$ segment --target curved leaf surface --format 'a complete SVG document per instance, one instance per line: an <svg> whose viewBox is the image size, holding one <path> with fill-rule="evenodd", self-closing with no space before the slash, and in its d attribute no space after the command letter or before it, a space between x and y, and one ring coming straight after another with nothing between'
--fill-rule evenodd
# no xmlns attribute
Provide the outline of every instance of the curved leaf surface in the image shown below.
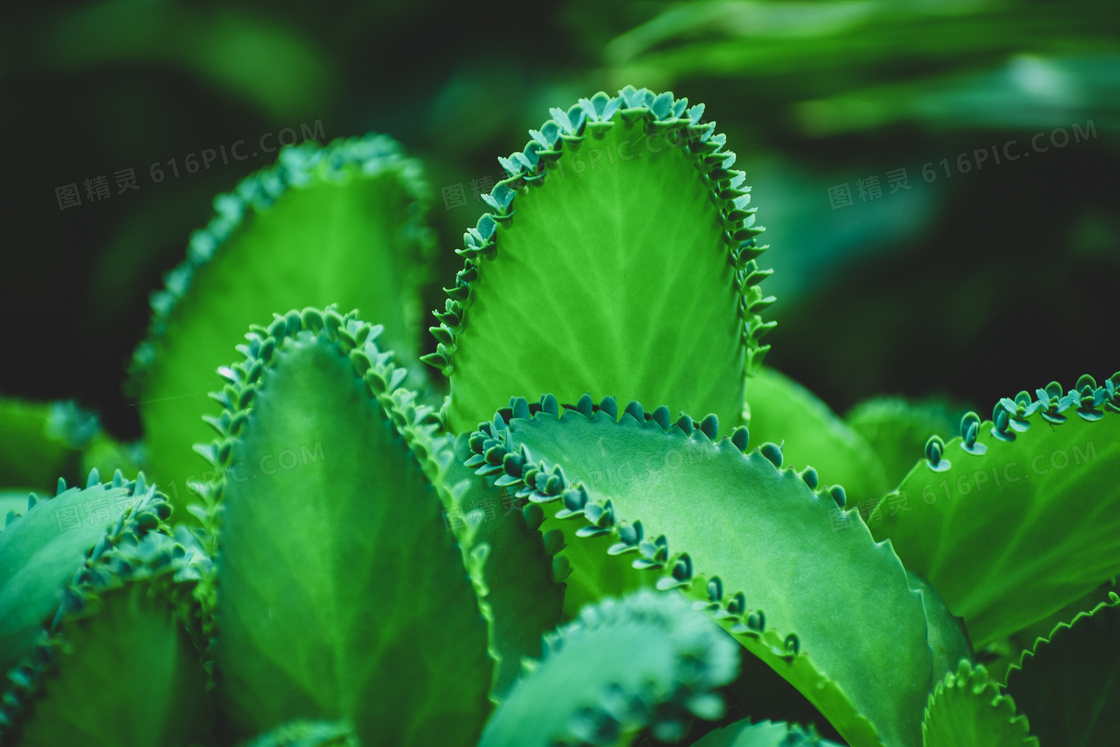
<svg viewBox="0 0 1120 747"><path fill-rule="evenodd" d="M416 354L420 271L431 243L420 216L428 188L420 181L418 163L404 157L397 144L385 136L370 136L334 142L323 149L312 143L282 150L277 165L246 177L232 193L215 198L216 216L190 239L186 260L165 276L165 288L152 296L153 317L147 337L134 354L130 387L139 399L150 475L169 493L186 493L194 481L206 482L206 466L190 448L210 435L200 419L213 408L206 395L213 387L215 369L229 363L245 329L287 309L338 303L386 326L389 344L403 356Z"/></svg>
<svg viewBox="0 0 1120 747"><path fill-rule="evenodd" d="M693 744L693 747L839 747L836 743L820 738L812 728L805 730L796 725L780 722L765 721L753 723L748 719L713 731Z"/></svg>
<svg viewBox="0 0 1120 747"><path fill-rule="evenodd" d="M931 435L949 439L956 430L960 416L967 408L961 407L954 417L946 404L938 401L923 401L913 402L895 397L879 397L857 404L845 417L846 422L875 452L884 468L889 483L896 486L913 468L926 442Z"/></svg>
<svg viewBox="0 0 1120 747"><path fill-rule="evenodd" d="M5 672L29 652L42 631L55 623L71 601L66 589L76 574L95 573L122 544L136 542L170 516L171 510L164 497L146 484L142 474L127 482L118 471L110 483L102 483L96 469L90 473L85 489L69 488L60 478L56 497L40 498L34 494L27 499L28 510L6 526L0 534L0 608L5 612L0 619L0 672Z"/></svg>
<svg viewBox="0 0 1120 747"><path fill-rule="evenodd" d="M601 92L565 111L557 109L522 151L500 160L509 175L485 198L492 210L465 234L465 266L450 289L440 326L431 328L439 347L425 359L451 378L447 420L453 433L472 429L514 394L551 391L563 401L574 402L583 391L665 403L678 411L715 412L728 424L739 421L745 376L759 364L767 348L757 341L774 324L763 324L757 313L774 301L762 296L758 283L770 273L758 270L754 218L743 173L732 169L735 159L711 123L703 123L703 105L688 108L687 100L628 87L613 97Z"/></svg>
<svg viewBox="0 0 1120 747"><path fill-rule="evenodd" d="M445 511L449 527L457 530L466 555L481 553L485 559L480 568L483 611L489 622L491 655L496 661L491 697L500 700L521 673L523 658L541 658L543 635L560 624L563 606L567 560L555 555L558 546L546 541L539 530L544 517L538 506L528 506L505 488L493 485L493 479L478 476L462 464L471 454L467 434L460 434L454 445L456 458L449 464L443 479L446 486L466 481L467 488L459 497L457 504Z"/></svg>
<svg viewBox="0 0 1120 747"><path fill-rule="evenodd" d="M430 409L417 405L411 392L398 388L405 375L373 342L379 329L329 310L308 309L277 318L267 329L255 327L242 351L246 359L228 369L230 384L218 395L226 409L215 425L226 434L201 451L221 469L223 477L207 490L209 526L219 525L215 661L221 697L236 727L247 736L297 719L347 720L364 743L469 745L477 738L488 710L486 695L493 663L487 656L486 627L458 545L441 520L442 501L428 475L437 474L453 455L444 442L435 439Z"/></svg>
<svg viewBox="0 0 1120 747"><path fill-rule="evenodd" d="M981 666L974 668L968 661L961 661L956 672L947 674L930 696L923 724L923 747L1038 747L1038 740L1028 735L1029 726L1026 718L1016 713L1015 702L1009 697L1000 693L999 687L989 680L987 670ZM1066 744L1061 740L1051 744Z"/></svg>
<svg viewBox="0 0 1120 747"><path fill-rule="evenodd" d="M830 485L842 485L847 493L847 502L857 505L868 500L876 503L889 488L886 473L876 454L860 435L851 428L806 388L772 368L762 367L758 374L747 382L746 397L751 437L757 442L771 442L780 444L786 460L795 464L811 464L818 472L823 482Z"/></svg>
<svg viewBox="0 0 1120 747"><path fill-rule="evenodd" d="M625 737L647 727L661 740L681 739L691 717L718 718L724 705L714 690L734 679L738 671L738 653L734 643L703 615L696 612L680 597L644 591L619 600L609 599L584 609L577 620L550 634L542 660L533 663L489 720L478 747L550 747L556 744L613 744L629 742Z"/></svg>
<svg viewBox="0 0 1120 747"><path fill-rule="evenodd" d="M40 632L33 649L8 675L9 690L5 693L0 718L0 735L12 737L17 744L35 747L76 744L110 747L191 747L205 741L210 718L202 656L202 612L193 592L196 584L210 568L210 558L188 550L163 533L151 532L138 541L134 524L127 533L113 539L113 544L99 543L100 554L76 572L53 624Z"/></svg>
<svg viewBox="0 0 1120 747"><path fill-rule="evenodd" d="M554 397L546 396L538 406L517 398L471 438L480 474L505 474L524 496L545 508L548 517L542 529L561 528L576 579L581 574L597 580L612 572L603 585L641 575L661 589L682 588L754 653L797 687L852 744L879 744L912 744L920 740L920 713L932 683L932 661L921 594L909 587L903 566L887 544L876 544L857 514L840 511L831 492L815 493L816 471L779 470L782 452L770 443L748 453L745 428L716 442L716 419L707 417L698 427L686 416L671 425L666 407L648 415L634 402L616 423L617 405L609 398L597 409L585 395L574 409L560 411ZM875 630L889 631L891 645L885 646Z"/></svg>
<svg viewBox="0 0 1120 747"><path fill-rule="evenodd" d="M927 446L927 459L919 463L892 494L886 495L867 521L876 539L890 539L908 569L930 581L955 615L963 617L973 642L978 647L1017 630L1075 600L1120 572L1120 483L1115 479L1120 461L1120 373L1099 387L1086 375L1067 393L1056 382L1036 391L1037 399L1024 392L996 404L993 423L970 413L961 419L961 436L947 443L932 437Z"/></svg>

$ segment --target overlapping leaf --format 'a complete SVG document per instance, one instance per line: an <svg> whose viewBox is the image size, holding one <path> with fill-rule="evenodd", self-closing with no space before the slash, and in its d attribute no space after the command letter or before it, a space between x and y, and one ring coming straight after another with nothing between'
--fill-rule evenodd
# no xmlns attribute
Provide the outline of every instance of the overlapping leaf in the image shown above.
<svg viewBox="0 0 1120 747"><path fill-rule="evenodd" d="M748 381L746 394L751 437L757 442L772 442L781 444L785 459L794 464L812 464L824 483L842 485L847 493L847 501L856 505L862 501L876 501L890 488L885 471L876 454L864 439L803 386L771 368L763 366L758 375Z"/></svg>
<svg viewBox="0 0 1120 747"><path fill-rule="evenodd" d="M933 435L949 439L958 427L959 417L967 408L961 407L956 416L950 414L950 405L936 401L910 402L896 397L879 397L857 404L845 417L846 421L874 450L886 473L890 486L897 486L914 466L928 438Z"/></svg>
<svg viewBox="0 0 1120 747"><path fill-rule="evenodd" d="M176 611L175 599L191 598L189 589L174 589L175 582L166 577L158 582L113 580L113 585L95 598L85 598L83 611L65 620L51 640L51 649L39 649L36 656L53 657L19 723L19 744L28 747L53 747L64 744L80 744L95 747L193 747L206 739L209 711L205 690L206 677L199 654Z"/></svg>
<svg viewBox="0 0 1120 747"><path fill-rule="evenodd" d="M496 660L492 697L501 698L522 671L522 658L540 658L543 635L560 624L564 595L564 579L569 568L567 559L555 554L560 547L551 535L547 540L538 530L544 515L536 505L523 512L522 503L505 488L494 486L492 480L475 475L462 464L471 454L467 434L460 434L454 445L456 458L448 465L442 478L445 485L465 484L466 488L446 513L449 528L457 529L467 555L483 553L481 593L485 602L483 610L489 621L491 654Z"/></svg>
<svg viewBox="0 0 1120 747"><path fill-rule="evenodd" d="M734 643L703 615L696 612L681 597L644 591L619 600L609 599L584 609L577 620L549 635L544 656L530 666L489 720L479 747L550 747L557 744L618 744L646 727L661 740L681 739L691 718L719 718L724 705L714 690L736 678L738 654Z"/></svg>
<svg viewBox="0 0 1120 747"><path fill-rule="evenodd" d="M298 719L349 721L363 743L470 745L477 737L487 713L492 662L487 656L486 627L459 548L441 518L442 501L430 479L452 456L449 447L434 438L428 408L417 407L412 393L398 388L405 374L373 343L379 329L329 310L308 309L278 317L267 329L255 327L242 351L246 359L227 371L231 383L218 395L227 409L212 423L222 436L202 452L223 472L207 491L209 524L219 523L215 661L221 699L238 731L247 736Z"/></svg>
<svg viewBox="0 0 1120 747"><path fill-rule="evenodd" d="M22 488L25 494L29 490L45 491L51 489L59 476L72 480L89 472L81 470L82 449L101 431L96 418L79 410L73 402L37 403L11 399L0 399L0 488Z"/></svg>
<svg viewBox="0 0 1120 747"><path fill-rule="evenodd" d="M694 743L693 747L837 747L836 743L822 739L811 728L807 731L795 725L786 723L767 721L752 723L750 719L713 731Z"/></svg>
<svg viewBox="0 0 1120 747"><path fill-rule="evenodd" d="M981 666L974 668L968 661L961 661L956 672L947 674L930 696L923 724L923 747L1038 747L1038 740L1029 736L1027 719L1016 712L1015 701L1001 693L995 683L989 680L987 671ZM1052 744L1067 744L1063 740Z"/></svg>
<svg viewBox="0 0 1120 747"><path fill-rule="evenodd" d="M857 514L840 511L832 494L815 492L816 472L778 469L782 452L770 443L746 454L746 430L737 428L730 439L716 440L716 419L707 417L698 427L686 415L673 425L666 407L647 415L637 403L631 403L618 423L616 403L608 398L596 409L585 395L574 409L560 410L554 397L546 396L538 406L516 399L471 437L472 464L546 509L544 529L561 528L573 569L568 590L589 594L645 582L661 589L683 588L753 652L796 686L852 744L918 744L921 710L929 690L933 665L920 593L909 587L904 569L888 545L875 543ZM890 647L873 631L889 631Z"/></svg>
<svg viewBox="0 0 1120 747"><path fill-rule="evenodd" d="M415 354L419 317L417 285L431 240L420 219L427 189L419 179L419 168L390 138L373 136L337 141L323 149L312 143L282 151L277 165L247 177L232 193L215 198L216 215L206 228L192 234L185 261L167 275L165 288L152 296L154 314L147 340L135 351L131 387L140 401L150 475L171 493L187 496L191 481L205 481L207 466L191 451L192 445L208 435L199 418L213 408L206 395L213 388L214 370L229 363L245 329L284 309L333 304L355 309L385 325L392 347L405 356Z"/></svg>
<svg viewBox="0 0 1120 747"><path fill-rule="evenodd" d="M111 483L102 483L97 472L92 471L84 489L67 487L64 480L59 480L57 496L41 499L33 495L25 501L29 509L9 524L0 535L0 607L5 613L0 620L0 672L5 672L30 652L41 631L57 622L72 600L66 590L76 573L100 575L99 565L108 560L116 546L124 542L140 539L170 516L170 505L141 477L127 482L118 472Z"/></svg>
<svg viewBox="0 0 1120 747"><path fill-rule="evenodd" d="M1114 375L1100 387L1087 375L1066 393L1056 382L1036 391L1036 399L1025 392L996 404L993 423L970 413L961 420L961 436L947 443L931 437L926 456L870 516L868 523L876 539L890 538L907 568L931 582L954 614L963 617L976 647L1015 631L1073 601L1120 572L1120 489L1116 478L1120 457L1120 375Z"/></svg>
<svg viewBox="0 0 1120 747"><path fill-rule="evenodd" d="M1099 605L1090 612L1078 614L1070 623L1059 623L1046 639L1037 640L1032 650L1024 651L1021 662L1009 670L1006 688L1021 710L1029 716L1032 734L1036 735L1043 745L1065 745L1079 747L1120 743L1120 683L1116 680L1120 667L1120 597L1111 592L1108 601Z"/></svg>
<svg viewBox="0 0 1120 747"><path fill-rule="evenodd" d="M203 612L193 595L195 585L209 569L209 558L161 533L170 509L163 497L144 485L143 477L126 483L118 472L110 484L99 483L94 471L85 490L66 490L63 483L56 497L32 502L29 510L0 533L0 563L8 572L3 580L4 632L0 645L6 675L0 717L0 736L28 745L82 744L130 747L188 747L202 740L209 723L201 647L205 646ZM58 521L84 504L95 517L70 528Z"/></svg>

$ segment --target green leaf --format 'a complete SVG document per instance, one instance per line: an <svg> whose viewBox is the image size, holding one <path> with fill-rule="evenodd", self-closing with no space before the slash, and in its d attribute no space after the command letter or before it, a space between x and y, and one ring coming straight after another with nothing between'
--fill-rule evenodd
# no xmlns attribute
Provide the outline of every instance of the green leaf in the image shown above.
<svg viewBox="0 0 1120 747"><path fill-rule="evenodd" d="M1076 53L1080 57L1113 52L1117 21L1109 6L1095 2L1077 3L1077 14L1044 4L994 8L982 5L959 6L952 14L926 5L899 6L848 2L811 2L800 5L743 2L666 4L662 12L611 41L604 51L610 76L624 80L657 72L659 79L672 81L715 81L729 101L749 94L754 102L805 102L799 113L802 126L814 136L897 125L898 119L914 119L928 127L964 122L1010 130L1053 125L1045 112L1031 106L1030 94L1001 79L994 91L961 90L943 75L947 71L973 69L987 61L1018 61L1023 38L1038 38L1031 48L1031 65L1039 55ZM1081 91L1091 83L1110 91L1108 83L1077 79L1073 70L1057 69L1051 74L1076 81ZM889 81L897 85L870 88L860 87L862 81ZM900 80L884 71L913 70ZM771 120L789 130L791 119L776 117ZM1064 104L1074 110L1086 99ZM1084 96L1109 94L1090 89ZM909 38L909 44L897 44L899 38ZM1083 120L1073 113L1069 122ZM1030 116L1029 125L1017 117Z"/></svg>
<svg viewBox="0 0 1120 747"><path fill-rule="evenodd" d="M404 375L375 344L376 329L329 309L289 313L270 333L248 335L244 362L234 365L226 436L205 448L223 473L207 490L211 522L220 521L215 658L222 701L236 727L247 736L296 719L347 720L363 743L469 745L477 738L487 713L487 692L493 663L487 656L486 627L459 548L441 520L441 499L429 478L453 457L445 442L435 440L430 408L417 406L411 393L397 387Z"/></svg>
<svg viewBox="0 0 1120 747"><path fill-rule="evenodd" d="M968 661L961 661L956 673L948 673L930 696L922 728L924 747L1020 747L1024 745L1038 747L1040 741L1028 735L1028 723L1026 717L1016 714L1015 702L1010 697L1001 694L997 685L989 680L987 670L982 666L973 667ZM1048 744L1067 744L1063 739Z"/></svg>
<svg viewBox="0 0 1120 747"><path fill-rule="evenodd" d="M427 360L451 377L447 421L453 433L471 429L516 393L553 391L561 402L574 402L584 392L667 403L674 411L713 412L727 425L739 422L745 375L756 368L768 348L757 341L773 325L764 325L757 313L774 299L764 298L757 284L768 274L757 269L754 218L743 173L731 169L735 156L724 148L724 136L712 134L714 124L701 124L703 106L686 109L687 101L627 87L614 99L602 92L565 112L557 108L523 151L500 160L510 176L486 197L493 210L465 234L465 265L449 288L442 326L433 330L441 344Z"/></svg>
<svg viewBox="0 0 1120 747"><path fill-rule="evenodd" d="M954 416L947 405L938 401L909 402L900 398L880 397L860 403L847 414L846 419L852 429L864 439L876 453L891 485L898 485L914 466L929 437L935 435L947 439L956 431L960 416L967 408L961 407Z"/></svg>
<svg viewBox="0 0 1120 747"><path fill-rule="evenodd" d="M149 592L146 584L134 583L106 594L95 614L60 629L67 645L54 663L58 671L49 675L21 731L19 744L28 747L54 747L65 744L80 744L92 747L189 747L202 741L206 709L205 676L198 653L167 600Z"/></svg>
<svg viewBox="0 0 1120 747"><path fill-rule="evenodd" d="M229 100L269 122L286 123L330 107L339 91L336 85L340 71L334 67L329 49L321 49L309 25L293 24L260 9L155 4L145 5L109 1L90 4L58 17L44 32L40 42L54 74L73 75L75 71L108 70L123 67L158 69L192 86ZM233 159L249 158L258 142L235 141ZM323 136L321 122L316 120L314 129L304 120L299 127L302 137ZM261 137L261 148L276 145L276 139ZM221 162L211 155L215 168L228 162L224 147ZM170 97L172 91L160 91Z"/></svg>
<svg viewBox="0 0 1120 747"><path fill-rule="evenodd" d="M1071 622L1058 624L1047 638L1037 640L1032 651L1024 651L1020 664L1010 667L1006 689L1030 718L1031 730L1044 745L1066 745L1070 747L1087 747L1091 745L1120 744L1120 684L1117 680L1120 664L1120 597L1111 592L1109 601L1098 606L1092 612L1078 614Z"/></svg>
<svg viewBox="0 0 1120 747"><path fill-rule="evenodd" d="M764 367L747 384L746 400L749 411L749 426L752 439L759 443L772 442L781 444L785 459L794 464L811 464L818 472L823 483L842 485L847 493L847 501L855 505L868 500L877 502L890 487L883 467L873 450L859 435L808 390L788 377L768 367Z"/></svg>
<svg viewBox="0 0 1120 747"><path fill-rule="evenodd" d="M44 492L52 489L59 475L73 481L87 473L81 471L81 450L101 429L96 417L83 412L72 402L39 403L0 398L0 487L11 488L21 487Z"/></svg>
<svg viewBox="0 0 1120 747"><path fill-rule="evenodd" d="M1048 638L1058 624L1071 621L1081 613L1089 613L1102 603L1107 602L1117 590L1117 579L1114 578L1097 587L1087 594L1064 606L1056 612L1033 623L1011 635L1009 640L1015 645L1014 658L1009 664L1018 664L1022 652L1033 648L1038 638ZM993 667L988 665L989 672L993 672Z"/></svg>
<svg viewBox="0 0 1120 747"><path fill-rule="evenodd" d="M111 483L101 483L95 470L90 475L86 489L66 488L64 481L59 481L59 494L48 499L33 495L24 502L29 508L0 532L0 607L5 613L0 619L0 672L5 672L29 652L42 630L57 621L61 603L70 603L65 590L76 574L93 573L117 545L142 538L170 515L171 510L164 497L145 484L143 476L126 483L118 472Z"/></svg>
<svg viewBox="0 0 1120 747"><path fill-rule="evenodd" d="M417 163L403 157L397 144L384 136L337 140L325 149L311 143L282 151L277 165L247 177L232 193L215 198L216 215L205 229L192 234L185 261L165 276L166 287L152 296L154 313L148 336L135 352L130 387L138 395L150 473L169 494L187 493L191 483L213 477L190 448L211 435L200 417L213 408L206 395L215 388L214 370L228 364L249 325L269 321L275 311L336 303L386 326L389 343L402 357L416 354L420 311L417 288L431 240L419 217L428 187L419 181Z"/></svg>
<svg viewBox="0 0 1120 747"><path fill-rule="evenodd" d="M0 736L11 736L21 745L82 744L127 747L189 747L204 741L210 718L202 656L202 610L193 593L198 582L210 569L210 559L155 530L139 539L138 529L149 522L131 514L123 530L107 535L65 588L65 600L53 622L41 629L33 648L9 674L0 715Z"/></svg>
<svg viewBox="0 0 1120 747"><path fill-rule="evenodd" d="M743 428L718 441L710 420L696 428L690 418L666 429L653 415L633 416L641 410L633 404L616 424L614 400L552 415L545 399L532 416L524 400L516 399L479 430L507 452L526 448L532 459L518 477L518 493L546 509L543 530L562 529L573 569L572 582L591 576L585 590L643 576L660 589L682 588L750 650L798 688L851 744L885 744L913 745L919 742L921 708L932 684L932 661L921 594L909 587L903 566L887 544L876 545L856 512L840 512L830 492L817 493L805 482L812 477L774 467L782 453L771 443L747 453ZM889 631L890 646L875 631Z"/></svg>
<svg viewBox="0 0 1120 747"><path fill-rule="evenodd" d="M497 662L490 696L500 699L522 672L522 658L541 658L542 636L560 624L564 593L560 569L555 567L555 549L547 548L539 529L543 515L536 506L522 510L525 501L516 499L503 487L493 486L494 480L477 476L462 463L474 455L468 442L470 434L464 432L455 441L455 459L448 465L444 480L445 486L467 481L468 488L460 497L456 506L447 512L449 525L461 524L460 539L468 555L482 551L486 557L482 567L484 611L489 623L491 655Z"/></svg>
<svg viewBox="0 0 1120 747"><path fill-rule="evenodd" d="M1114 132L1120 121L1111 116L1097 118L1094 104L1112 95L1112 72L1120 60L1111 41L1100 40L1101 45L1095 54L1089 53L1090 35L1117 32L1115 17L1094 1L1079 4L1075 22L1084 27L1069 36L1076 40L1077 50L1061 47L1054 21L1034 20L1046 26L1049 55L1037 45L1029 57L1015 55L978 67L972 65L947 75L909 76L903 81L867 85L826 96L807 104L801 111L828 112L814 125L815 135L836 137L846 133L903 126L915 126L959 131L1022 131L1055 126L1052 115L1032 106L1032 94L1013 83L1026 73L1059 76L1078 88L1082 97L1064 107L1068 122L1086 122L1091 138L1096 138L1096 128ZM1023 7L1007 22L997 22L1001 32L1026 15ZM970 31L977 27L970 21Z"/></svg>
<svg viewBox="0 0 1120 747"><path fill-rule="evenodd" d="M737 676L738 653L733 642L703 615L696 612L677 594L666 595L645 591L619 600L609 599L584 609L577 620L549 635L544 657L530 666L489 720L478 747L550 747L555 744L626 744L625 737L647 727L662 741L681 738L691 717L718 718L723 709L722 699L713 691Z"/></svg>
<svg viewBox="0 0 1120 747"><path fill-rule="evenodd" d="M961 432L972 434L946 443L932 438L927 449L929 458L916 465L894 493L886 496L867 522L878 540L889 538L908 569L930 581L955 615L963 617L974 644L979 647L1017 630L1075 600L1120 571L1120 486L1115 479L1120 461L1120 399L1117 395L1118 374L1100 388L1086 375L1067 393L1056 382L1038 391L1038 401L1025 392L996 404L994 425L969 412L962 420Z"/></svg>
<svg viewBox="0 0 1120 747"><path fill-rule="evenodd" d="M796 725L780 722L767 721L752 723L750 718L708 733L705 737L694 743L692 747L839 747L836 743L820 738L812 727L807 731Z"/></svg>
<svg viewBox="0 0 1120 747"><path fill-rule="evenodd" d="M102 474L110 474L118 470L126 474L134 474L141 471L141 467L145 461L143 445L140 441L120 442L104 433L98 433L87 445L82 454L82 472L86 474L95 468Z"/></svg>
<svg viewBox="0 0 1120 747"><path fill-rule="evenodd" d="M339 722L328 722L296 721L282 726L249 742L245 743L242 747L358 747L349 727Z"/></svg>
<svg viewBox="0 0 1120 747"><path fill-rule="evenodd" d="M908 571L907 576L911 587L921 591L926 614L928 639L933 655L934 666L933 673L934 681L939 682L949 673L956 672L962 659L975 664L974 655L963 620L952 615L936 590L922 578Z"/></svg>
<svg viewBox="0 0 1120 747"><path fill-rule="evenodd" d="M982 649L976 652L976 662L985 665L992 679L1000 683L1005 683L1010 666L1019 664L1024 652L1032 650L1038 638L1047 639L1059 623L1072 621L1079 613L1088 613L1104 602L1108 601L1117 588L1115 578L1099 586L1053 613L1036 621L1007 637L994 640Z"/></svg>
<svg viewBox="0 0 1120 747"><path fill-rule="evenodd" d="M0 491L0 517L6 518L10 512L17 515L22 515L27 509L29 490L17 490L6 490ZM3 525L0 521L0 531L3 531Z"/></svg>

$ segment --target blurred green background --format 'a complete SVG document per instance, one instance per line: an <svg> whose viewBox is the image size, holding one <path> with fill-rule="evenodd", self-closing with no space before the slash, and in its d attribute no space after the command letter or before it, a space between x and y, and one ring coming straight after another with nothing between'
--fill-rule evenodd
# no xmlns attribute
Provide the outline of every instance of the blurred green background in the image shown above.
<svg viewBox="0 0 1120 747"><path fill-rule="evenodd" d="M75 398L120 439L139 436L139 420L121 391L125 364L148 324L148 296L184 255L188 234L208 222L213 197L273 160L278 139L332 138L378 131L392 135L425 163L436 200L431 215L440 235L444 285L461 265L453 250L484 209L477 196L502 175L495 157L520 149L551 108L631 83L704 102L747 174L771 250L761 263L777 270L765 288L779 297L768 316L779 321L768 362L804 383L840 412L871 394L948 395L988 413L995 399L1057 379L1068 387L1086 371L1102 378L1120 368L1114 334L1120 239L1120 3L1108 2L865 1L668 3L576 0L552 4L401 3L114 0L9 8L0 35L0 98L4 131L4 266L0 274L0 305L5 323L0 393L38 399ZM187 155L201 164L206 148L217 152L207 167L188 174ZM74 184L82 204L66 206L58 191ZM443 304L438 286L431 288L428 308ZM135 190L122 187L127 168L135 171Z"/></svg>

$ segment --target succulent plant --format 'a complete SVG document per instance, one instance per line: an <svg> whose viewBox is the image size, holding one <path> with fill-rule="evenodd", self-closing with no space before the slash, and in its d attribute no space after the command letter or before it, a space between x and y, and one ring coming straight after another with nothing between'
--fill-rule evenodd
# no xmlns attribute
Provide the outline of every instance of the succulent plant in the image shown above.
<svg viewBox="0 0 1120 747"><path fill-rule="evenodd" d="M91 425L78 437L43 436L48 408L0 402L10 428L0 429L0 500L11 506L14 489L43 489L44 475L91 468L84 488L66 487L11 510L0 538L0 663L6 673L0 719L3 744L264 745L832 745L1108 744L1120 741L1114 673L1119 599L1106 584L1119 572L1120 375L1047 386L995 402L991 421L969 411L947 442L944 411L898 400L875 400L841 418L798 383L763 365L770 304L747 177L700 104L630 87L555 110L522 150L499 160L508 176L483 197L490 211L464 233L460 269L428 324L418 310L434 251L421 168L384 135L288 149L277 163L215 200L216 218L191 238L186 259L152 298L153 320L129 373L146 432L139 448L114 444ZM435 339L422 359L443 376L420 367L423 326Z"/></svg>

